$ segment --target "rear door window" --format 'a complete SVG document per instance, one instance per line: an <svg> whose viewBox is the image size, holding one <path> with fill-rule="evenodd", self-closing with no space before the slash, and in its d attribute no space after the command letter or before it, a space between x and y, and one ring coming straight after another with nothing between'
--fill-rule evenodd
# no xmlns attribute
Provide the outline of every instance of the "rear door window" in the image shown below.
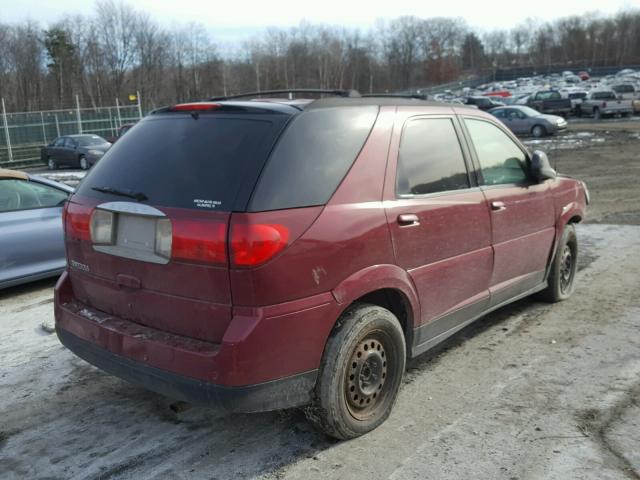
<svg viewBox="0 0 640 480"><path fill-rule="evenodd" d="M467 171L458 137L451 119L447 118L436 119L417 119L408 122L403 130L400 147L397 171L396 191L399 196L418 195L470 188Z"/></svg>
<svg viewBox="0 0 640 480"><path fill-rule="evenodd" d="M245 208L249 193L244 199L240 198L248 187L253 188L270 149L288 116L281 114L208 114L194 115L173 113L148 117L119 140L106 154L81 183L77 190L78 194L108 200L132 201L125 197L98 191L94 189L111 189L132 194L141 194L148 199L143 201L152 205L207 210L233 211Z"/></svg>
<svg viewBox="0 0 640 480"><path fill-rule="evenodd" d="M339 185L361 150L372 128L378 113L378 106L362 106L356 107L322 108L307 110L296 117L283 133L266 165L250 204L249 211L261 211L321 205L327 202Z"/></svg>

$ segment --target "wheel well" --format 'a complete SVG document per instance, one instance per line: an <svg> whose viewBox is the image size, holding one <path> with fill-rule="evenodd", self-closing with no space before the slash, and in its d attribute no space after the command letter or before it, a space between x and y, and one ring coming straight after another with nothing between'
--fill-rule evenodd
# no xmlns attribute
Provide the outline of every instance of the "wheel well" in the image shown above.
<svg viewBox="0 0 640 480"><path fill-rule="evenodd" d="M381 289L368 293L357 299L353 302L367 303L376 305L385 308L393 313L399 321L403 330L407 347L407 353L411 349L413 334L413 313L410 303L405 294L398 290L389 288L387 289Z"/></svg>
<svg viewBox="0 0 640 480"><path fill-rule="evenodd" d="M573 215L575 216L571 217L567 223L570 224L580 223L582 220L582 218L578 215Z"/></svg>

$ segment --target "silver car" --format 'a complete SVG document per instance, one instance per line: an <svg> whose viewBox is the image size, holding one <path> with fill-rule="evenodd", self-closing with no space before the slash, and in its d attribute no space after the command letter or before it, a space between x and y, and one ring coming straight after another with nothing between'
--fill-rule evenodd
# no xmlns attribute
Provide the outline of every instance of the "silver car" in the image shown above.
<svg viewBox="0 0 640 480"><path fill-rule="evenodd" d="M62 212L64 204L73 189L63 184L17 171L0 169L0 289L31 281L59 275L66 266L65 250L63 240Z"/></svg>
<svg viewBox="0 0 640 480"><path fill-rule="evenodd" d="M530 134L536 137L541 137L553 134L567 128L567 123L565 119L559 116L546 114L542 114L535 109L525 106L509 106L491 109L489 112L504 123L508 128L516 134Z"/></svg>

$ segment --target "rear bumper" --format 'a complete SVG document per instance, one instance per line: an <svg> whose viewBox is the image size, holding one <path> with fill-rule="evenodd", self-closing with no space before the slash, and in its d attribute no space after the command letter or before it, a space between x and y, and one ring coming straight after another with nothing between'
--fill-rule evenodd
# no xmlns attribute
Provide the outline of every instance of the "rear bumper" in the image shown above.
<svg viewBox="0 0 640 480"><path fill-rule="evenodd" d="M199 403L217 403L232 411L253 412L293 407L309 403L326 341L341 308L330 293L267 307L236 307L231 321L220 344L199 340L156 329L102 312L80 302L74 295L68 272L64 272L56 285L54 306L57 330L62 343L82 358L104 370L127 380L171 397Z"/></svg>
<svg viewBox="0 0 640 480"><path fill-rule="evenodd" d="M79 357L99 368L132 383L171 398L196 403L219 405L232 412L254 412L281 409L307 404L311 399L310 395L315 383L317 371L311 371L268 382L241 387L227 387L202 381L163 370L112 353L76 336L62 328L57 328L57 334L62 344Z"/></svg>

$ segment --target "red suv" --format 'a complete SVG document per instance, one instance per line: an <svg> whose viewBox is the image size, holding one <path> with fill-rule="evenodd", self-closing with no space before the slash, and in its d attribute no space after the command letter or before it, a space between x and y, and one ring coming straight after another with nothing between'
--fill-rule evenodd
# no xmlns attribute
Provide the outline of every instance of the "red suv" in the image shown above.
<svg viewBox="0 0 640 480"><path fill-rule="evenodd" d="M226 100L176 105L153 112L119 140L81 183L65 208L65 224L68 267L56 286L55 309L58 337L71 351L104 370L168 396L194 402L216 402L231 411L250 412L305 406L309 418L327 434L342 439L360 436L381 424L389 415L397 395L407 358L419 355L481 316L510 302L537 292L552 302L565 299L573 292L578 248L574 224L584 217L588 196L584 183L557 175L542 152L531 153L493 116L468 107L403 98L337 98L313 100Z"/></svg>

